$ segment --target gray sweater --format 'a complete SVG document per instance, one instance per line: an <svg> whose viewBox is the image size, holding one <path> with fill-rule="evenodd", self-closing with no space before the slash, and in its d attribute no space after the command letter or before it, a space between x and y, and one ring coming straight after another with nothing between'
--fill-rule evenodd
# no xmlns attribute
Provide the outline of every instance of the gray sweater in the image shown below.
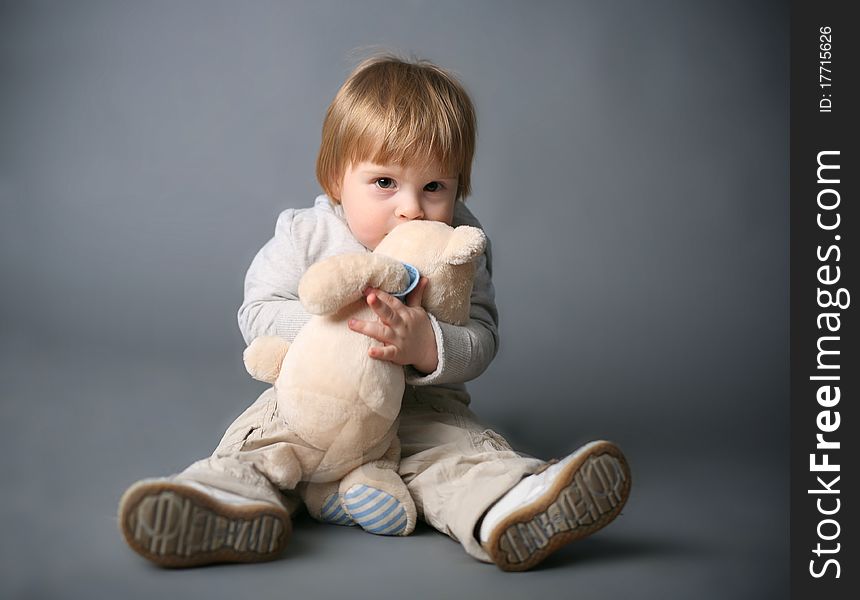
<svg viewBox="0 0 860 600"><path fill-rule="evenodd" d="M341 205L331 203L327 196L319 195L312 208L284 210L278 217L274 237L265 244L252 261L245 278L244 300L238 312L239 327L247 344L260 335L276 335L292 341L300 329L311 317L300 304L297 293L299 280L310 265L324 258L342 253L369 252L350 232ZM423 374L411 367L406 367L407 384L418 386L432 385L465 392L464 382L475 378L485 370L495 355L498 347L498 316L494 298L491 250L488 239L486 252L478 260L471 300L470 319L465 326L457 326L438 321L430 314L430 319L436 338L439 362L434 373ZM463 202L456 202L453 225L467 225L482 227ZM456 394L468 403L468 395Z"/></svg>

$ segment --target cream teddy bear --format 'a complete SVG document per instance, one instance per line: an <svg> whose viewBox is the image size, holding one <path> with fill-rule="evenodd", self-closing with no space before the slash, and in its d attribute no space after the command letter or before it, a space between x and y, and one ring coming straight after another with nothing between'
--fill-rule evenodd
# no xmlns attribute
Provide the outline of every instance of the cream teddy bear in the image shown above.
<svg viewBox="0 0 860 600"><path fill-rule="evenodd" d="M396 434L405 381L404 367L368 357L368 348L382 343L347 328L349 318L373 321L377 317L364 301L363 292L368 286L398 294L409 286L410 274L406 263L428 278L421 305L439 320L458 325L468 321L475 259L485 251L486 239L481 229L465 226L455 228L433 221L410 221L393 229L371 253L332 256L310 266L299 283L299 298L306 310L313 315L291 344L278 337L257 337L245 351L243 358L248 372L256 379L275 385L278 418L283 418L288 428L316 451L314 460L302 464L303 483L298 486L310 514L318 520L348 525L357 524L374 534L407 535L414 529L417 517L415 505L397 470L400 458L400 445Z"/></svg>

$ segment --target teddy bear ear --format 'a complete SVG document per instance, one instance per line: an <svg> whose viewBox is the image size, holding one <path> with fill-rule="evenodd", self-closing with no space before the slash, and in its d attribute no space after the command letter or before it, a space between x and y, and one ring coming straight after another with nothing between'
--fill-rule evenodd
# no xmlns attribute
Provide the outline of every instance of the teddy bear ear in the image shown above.
<svg viewBox="0 0 860 600"><path fill-rule="evenodd" d="M475 227L463 225L455 228L449 240L444 253L444 259L447 264L454 265L461 265L470 262L483 253L486 247L486 237L482 230Z"/></svg>

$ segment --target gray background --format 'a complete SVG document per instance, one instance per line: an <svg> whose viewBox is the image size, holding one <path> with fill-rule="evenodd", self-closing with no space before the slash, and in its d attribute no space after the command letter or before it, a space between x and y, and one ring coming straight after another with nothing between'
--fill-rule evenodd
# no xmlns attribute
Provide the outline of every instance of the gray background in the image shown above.
<svg viewBox="0 0 860 600"><path fill-rule="evenodd" d="M220 597L412 597L743 598L786 597L788 578L788 3L708 2L328 1L316 2L0 2L0 411L3 433L0 437L0 595L7 597L203 596ZM348 72L369 46L413 52L458 72L473 96L480 119L472 207L494 242L502 347L492 367L470 386L474 409L521 450L546 458L563 455L591 437L619 441L631 460L635 482L628 506L611 528L559 552L532 573L509 575L469 558L456 543L425 526L408 539L382 538L300 519L287 557L271 564L168 571L152 567L123 546L114 513L122 489L139 477L172 473L210 452L228 423L264 388L244 373L236 318L245 270L284 208L309 206L317 192L314 164L324 110Z"/></svg>

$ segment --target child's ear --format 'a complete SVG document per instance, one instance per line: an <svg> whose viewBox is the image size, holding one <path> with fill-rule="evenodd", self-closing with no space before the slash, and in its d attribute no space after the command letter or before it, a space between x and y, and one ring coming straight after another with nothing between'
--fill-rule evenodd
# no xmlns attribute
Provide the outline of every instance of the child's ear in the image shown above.
<svg viewBox="0 0 860 600"><path fill-rule="evenodd" d="M481 229L474 227L462 225L454 229L446 247L444 253L444 259L447 264L454 265L461 265L472 261L474 258L483 253L486 247L486 237Z"/></svg>

